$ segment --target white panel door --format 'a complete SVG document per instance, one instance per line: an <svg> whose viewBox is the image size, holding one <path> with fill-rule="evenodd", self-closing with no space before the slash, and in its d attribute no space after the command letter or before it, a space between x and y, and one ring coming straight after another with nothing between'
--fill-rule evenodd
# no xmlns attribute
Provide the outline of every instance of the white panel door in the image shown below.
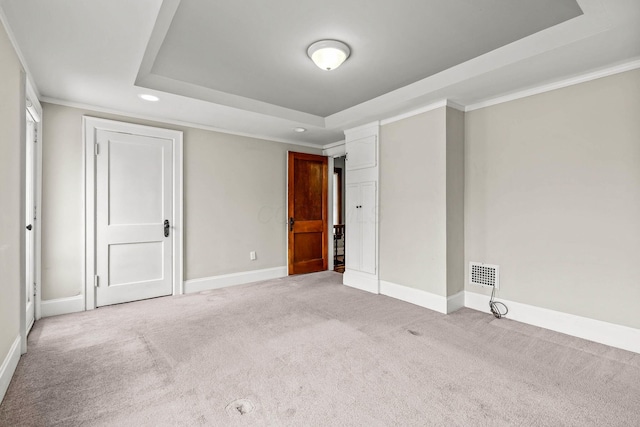
<svg viewBox="0 0 640 427"><path fill-rule="evenodd" d="M96 305L101 306L167 295L172 295L173 182L172 177L173 152L171 140L102 130L97 130L96 183Z"/></svg>
<svg viewBox="0 0 640 427"><path fill-rule="evenodd" d="M372 181L347 185L347 201L348 207L345 231L346 237L346 255L345 260L347 269L361 271L366 273L375 274L377 269L376 256L376 240L377 226L376 222L377 214L377 203L376 182Z"/></svg>
<svg viewBox="0 0 640 427"><path fill-rule="evenodd" d="M377 230L376 217L377 204L376 189L376 182L367 182L360 184L360 188L361 212L361 263L360 270L367 273L376 274L376 234Z"/></svg>

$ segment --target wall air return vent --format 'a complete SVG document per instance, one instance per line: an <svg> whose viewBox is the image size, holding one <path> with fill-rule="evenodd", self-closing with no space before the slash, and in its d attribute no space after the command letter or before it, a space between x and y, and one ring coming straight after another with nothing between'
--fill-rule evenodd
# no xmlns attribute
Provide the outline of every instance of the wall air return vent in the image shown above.
<svg viewBox="0 0 640 427"><path fill-rule="evenodd" d="M469 271L469 283L492 288L499 289L499 266L474 262L470 262Z"/></svg>

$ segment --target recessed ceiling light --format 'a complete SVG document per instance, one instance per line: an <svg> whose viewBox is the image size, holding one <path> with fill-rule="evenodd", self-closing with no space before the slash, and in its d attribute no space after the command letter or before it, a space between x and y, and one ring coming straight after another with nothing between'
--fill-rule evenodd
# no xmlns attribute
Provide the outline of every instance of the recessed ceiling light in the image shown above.
<svg viewBox="0 0 640 427"><path fill-rule="evenodd" d="M322 40L316 42L309 46L307 53L314 63L321 69L329 71L339 67L350 55L350 49L345 43L335 40Z"/></svg>
<svg viewBox="0 0 640 427"><path fill-rule="evenodd" d="M139 94L138 96L142 99L146 101L155 102L159 101L159 97L155 96L156 95L144 94Z"/></svg>
<svg viewBox="0 0 640 427"><path fill-rule="evenodd" d="M306 129L302 127L297 127L292 129L297 133L301 133L306 131L308 129Z"/></svg>

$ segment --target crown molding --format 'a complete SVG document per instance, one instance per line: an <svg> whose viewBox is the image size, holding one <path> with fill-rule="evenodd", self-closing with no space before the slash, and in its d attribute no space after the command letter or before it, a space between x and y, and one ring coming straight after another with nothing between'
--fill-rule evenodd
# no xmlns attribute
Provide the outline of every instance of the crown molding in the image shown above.
<svg viewBox="0 0 640 427"><path fill-rule="evenodd" d="M346 141L340 141L339 143L329 144L324 147L322 153L324 156L333 157L338 157L346 155Z"/></svg>
<svg viewBox="0 0 640 427"><path fill-rule="evenodd" d="M380 125L385 125L399 121L443 107L449 107L464 112L466 108L462 105L447 99L442 100L438 101L416 109L385 119L380 121Z"/></svg>
<svg viewBox="0 0 640 427"><path fill-rule="evenodd" d="M640 58L635 58L629 61L611 66L588 72L569 78L519 91L513 93L492 98L468 105L463 105L447 99L441 100L413 110L380 121L380 125L385 125L446 106L464 112L468 112L543 93L606 77L640 68Z"/></svg>
<svg viewBox="0 0 640 427"><path fill-rule="evenodd" d="M377 133L380 125L380 121L373 121L362 125L344 130L345 135L347 138L351 135L357 134L363 132L372 132Z"/></svg>
<svg viewBox="0 0 640 427"><path fill-rule="evenodd" d="M453 101L449 99L447 99L447 107L449 107L462 112L465 112L465 106L459 103Z"/></svg>
<svg viewBox="0 0 640 427"><path fill-rule="evenodd" d="M325 150L333 148L345 144L345 140L342 140L322 146L322 149Z"/></svg>
<svg viewBox="0 0 640 427"><path fill-rule="evenodd" d="M640 58L636 58L631 61L600 69L565 79L505 95L489 99L468 105L463 110L467 112L500 104L543 93L563 88L609 76L640 68Z"/></svg>

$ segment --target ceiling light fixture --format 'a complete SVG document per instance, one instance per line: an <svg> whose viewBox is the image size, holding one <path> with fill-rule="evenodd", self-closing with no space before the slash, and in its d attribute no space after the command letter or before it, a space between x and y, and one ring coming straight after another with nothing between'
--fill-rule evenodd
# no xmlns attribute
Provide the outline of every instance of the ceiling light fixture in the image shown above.
<svg viewBox="0 0 640 427"><path fill-rule="evenodd" d="M156 95L144 94L139 94L138 96L142 99L146 101L155 102L159 101L159 97L155 96Z"/></svg>
<svg viewBox="0 0 640 427"><path fill-rule="evenodd" d="M345 43L335 40L321 40L310 45L307 51L308 55L319 68L329 71L339 67L350 55L350 49Z"/></svg>
<svg viewBox="0 0 640 427"><path fill-rule="evenodd" d="M298 133L301 133L306 131L306 128L301 127L300 127L293 128L294 131Z"/></svg>

